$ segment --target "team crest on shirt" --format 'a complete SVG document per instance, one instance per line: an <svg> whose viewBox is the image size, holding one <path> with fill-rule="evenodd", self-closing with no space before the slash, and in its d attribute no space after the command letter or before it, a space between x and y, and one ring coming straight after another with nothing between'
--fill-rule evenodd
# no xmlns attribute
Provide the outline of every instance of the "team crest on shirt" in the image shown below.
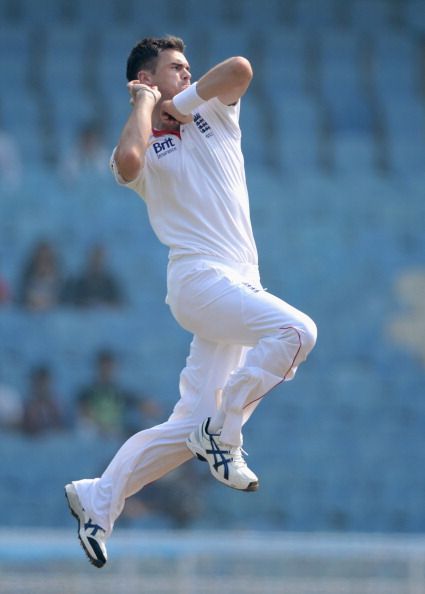
<svg viewBox="0 0 425 594"><path fill-rule="evenodd" d="M214 135L214 134L210 126L206 120L197 112L194 116L194 122L201 133L201 134L205 135L206 138L208 138Z"/></svg>

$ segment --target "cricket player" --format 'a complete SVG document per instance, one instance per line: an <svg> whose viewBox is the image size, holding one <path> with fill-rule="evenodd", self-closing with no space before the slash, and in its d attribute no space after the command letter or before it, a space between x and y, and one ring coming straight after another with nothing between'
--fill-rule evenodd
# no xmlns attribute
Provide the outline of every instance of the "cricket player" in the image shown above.
<svg viewBox="0 0 425 594"><path fill-rule="evenodd" d="M315 344L317 331L314 322L306 315L266 291L260 283L257 254L251 226L239 123L240 99L247 90L253 75L249 61L242 57L232 57L215 66L193 84L181 38L145 38L132 49L127 64L127 76L132 109L111 159L111 167L118 183L137 192L145 202L150 222L159 240L170 248L167 275L167 302L176 321L193 335L189 356L180 377L180 397L169 419L162 424L135 434L121 447L100 478L77 480L65 486L69 507L79 524L78 534L85 551L94 566L101 567L107 562L106 542L127 498L194 456L208 463L212 475L223 484L242 491L255 491L259 485L258 476L246 465L242 448L242 427L264 396L279 383L292 378Z"/></svg>

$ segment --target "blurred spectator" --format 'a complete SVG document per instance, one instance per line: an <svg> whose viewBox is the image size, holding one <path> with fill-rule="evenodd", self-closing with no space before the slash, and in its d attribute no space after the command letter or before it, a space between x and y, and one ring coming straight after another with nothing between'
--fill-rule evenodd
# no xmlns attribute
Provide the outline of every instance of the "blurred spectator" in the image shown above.
<svg viewBox="0 0 425 594"><path fill-rule="evenodd" d="M30 435L40 435L65 428L65 426L58 402L58 397L52 385L52 377L50 369L46 366L39 366L32 369L30 376L30 385L28 397L24 403L23 426L24 432Z"/></svg>
<svg viewBox="0 0 425 594"><path fill-rule="evenodd" d="M23 415L23 405L21 395L15 388L4 383L0 383L0 430L13 430L18 429L21 427Z"/></svg>
<svg viewBox="0 0 425 594"><path fill-rule="evenodd" d="M111 351L101 350L96 357L94 376L92 382L81 390L78 399L78 424L81 429L92 431L99 434L114 437L125 437L142 428L144 414L157 415L159 410L150 400L136 396L122 386L116 377L117 371L117 361L115 356Z"/></svg>
<svg viewBox="0 0 425 594"><path fill-rule="evenodd" d="M194 521L200 517L204 508L203 503L203 486L205 481L208 485L208 471L200 465L195 464L191 461L180 466L157 481L148 485L127 500L120 520L125 526L134 527L150 518L153 524L165 524L167 528L178 529L189 528Z"/></svg>
<svg viewBox="0 0 425 594"><path fill-rule="evenodd" d="M19 302L25 307L31 310L40 311L52 309L60 302L62 287L62 274L55 249L47 240L41 240L34 248L24 268L19 291Z"/></svg>
<svg viewBox="0 0 425 594"><path fill-rule="evenodd" d="M11 295L10 288L8 283L4 277L0 276L0 305L3 305L7 303L11 300Z"/></svg>
<svg viewBox="0 0 425 594"><path fill-rule="evenodd" d="M19 187L22 177L22 164L18 146L13 136L4 130L0 129L0 186L10 189L15 189Z"/></svg>
<svg viewBox="0 0 425 594"><path fill-rule="evenodd" d="M94 175L109 176L109 160L110 152L104 143L103 132L101 125L96 121L90 121L83 124L79 130L75 145L71 150L64 160L61 167L64 179L68 181L74 181L81 175L88 174L91 178Z"/></svg>
<svg viewBox="0 0 425 594"><path fill-rule="evenodd" d="M101 245L96 245L89 251L86 266L80 275L68 282L65 291L64 297L66 301L74 304L80 307L91 307L104 305L109 306L120 306L123 302L123 297L121 288L119 283L112 271L107 268L106 261L105 250Z"/></svg>

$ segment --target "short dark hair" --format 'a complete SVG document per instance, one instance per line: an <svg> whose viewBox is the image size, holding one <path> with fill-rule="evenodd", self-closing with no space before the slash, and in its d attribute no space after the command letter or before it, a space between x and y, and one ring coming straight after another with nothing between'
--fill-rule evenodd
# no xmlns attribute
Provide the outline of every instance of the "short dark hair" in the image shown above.
<svg viewBox="0 0 425 594"><path fill-rule="evenodd" d="M128 58L127 63L126 75L128 81L137 79L138 72L143 69L149 70L155 73L156 63L161 52L165 50L176 50L183 53L185 48L183 40L178 37L168 35L164 37L148 37L143 39L134 46Z"/></svg>
<svg viewBox="0 0 425 594"><path fill-rule="evenodd" d="M115 362L116 358L114 353L111 350L107 349L100 349L96 354L96 360L99 365L105 363Z"/></svg>
<svg viewBox="0 0 425 594"><path fill-rule="evenodd" d="M47 365L43 364L39 364L41 365L36 366L31 369L31 376L34 381L38 381L43 380L50 379L51 375L51 373L50 369Z"/></svg>

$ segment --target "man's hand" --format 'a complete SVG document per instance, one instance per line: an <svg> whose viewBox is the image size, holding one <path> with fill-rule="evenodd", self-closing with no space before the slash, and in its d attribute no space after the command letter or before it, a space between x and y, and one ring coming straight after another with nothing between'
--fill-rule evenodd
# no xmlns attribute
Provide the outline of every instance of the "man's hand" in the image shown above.
<svg viewBox="0 0 425 594"><path fill-rule="evenodd" d="M167 124L174 124L177 122L181 124L189 123L193 121L193 117L192 114L186 115L181 114L176 108L171 100L164 100L161 105L160 110L160 117L163 122Z"/></svg>
<svg viewBox="0 0 425 594"><path fill-rule="evenodd" d="M133 80L128 83L127 87L130 94L130 104L134 105L137 98L143 94L152 97L155 106L161 98L161 94L156 86L150 86L141 83L137 80Z"/></svg>

